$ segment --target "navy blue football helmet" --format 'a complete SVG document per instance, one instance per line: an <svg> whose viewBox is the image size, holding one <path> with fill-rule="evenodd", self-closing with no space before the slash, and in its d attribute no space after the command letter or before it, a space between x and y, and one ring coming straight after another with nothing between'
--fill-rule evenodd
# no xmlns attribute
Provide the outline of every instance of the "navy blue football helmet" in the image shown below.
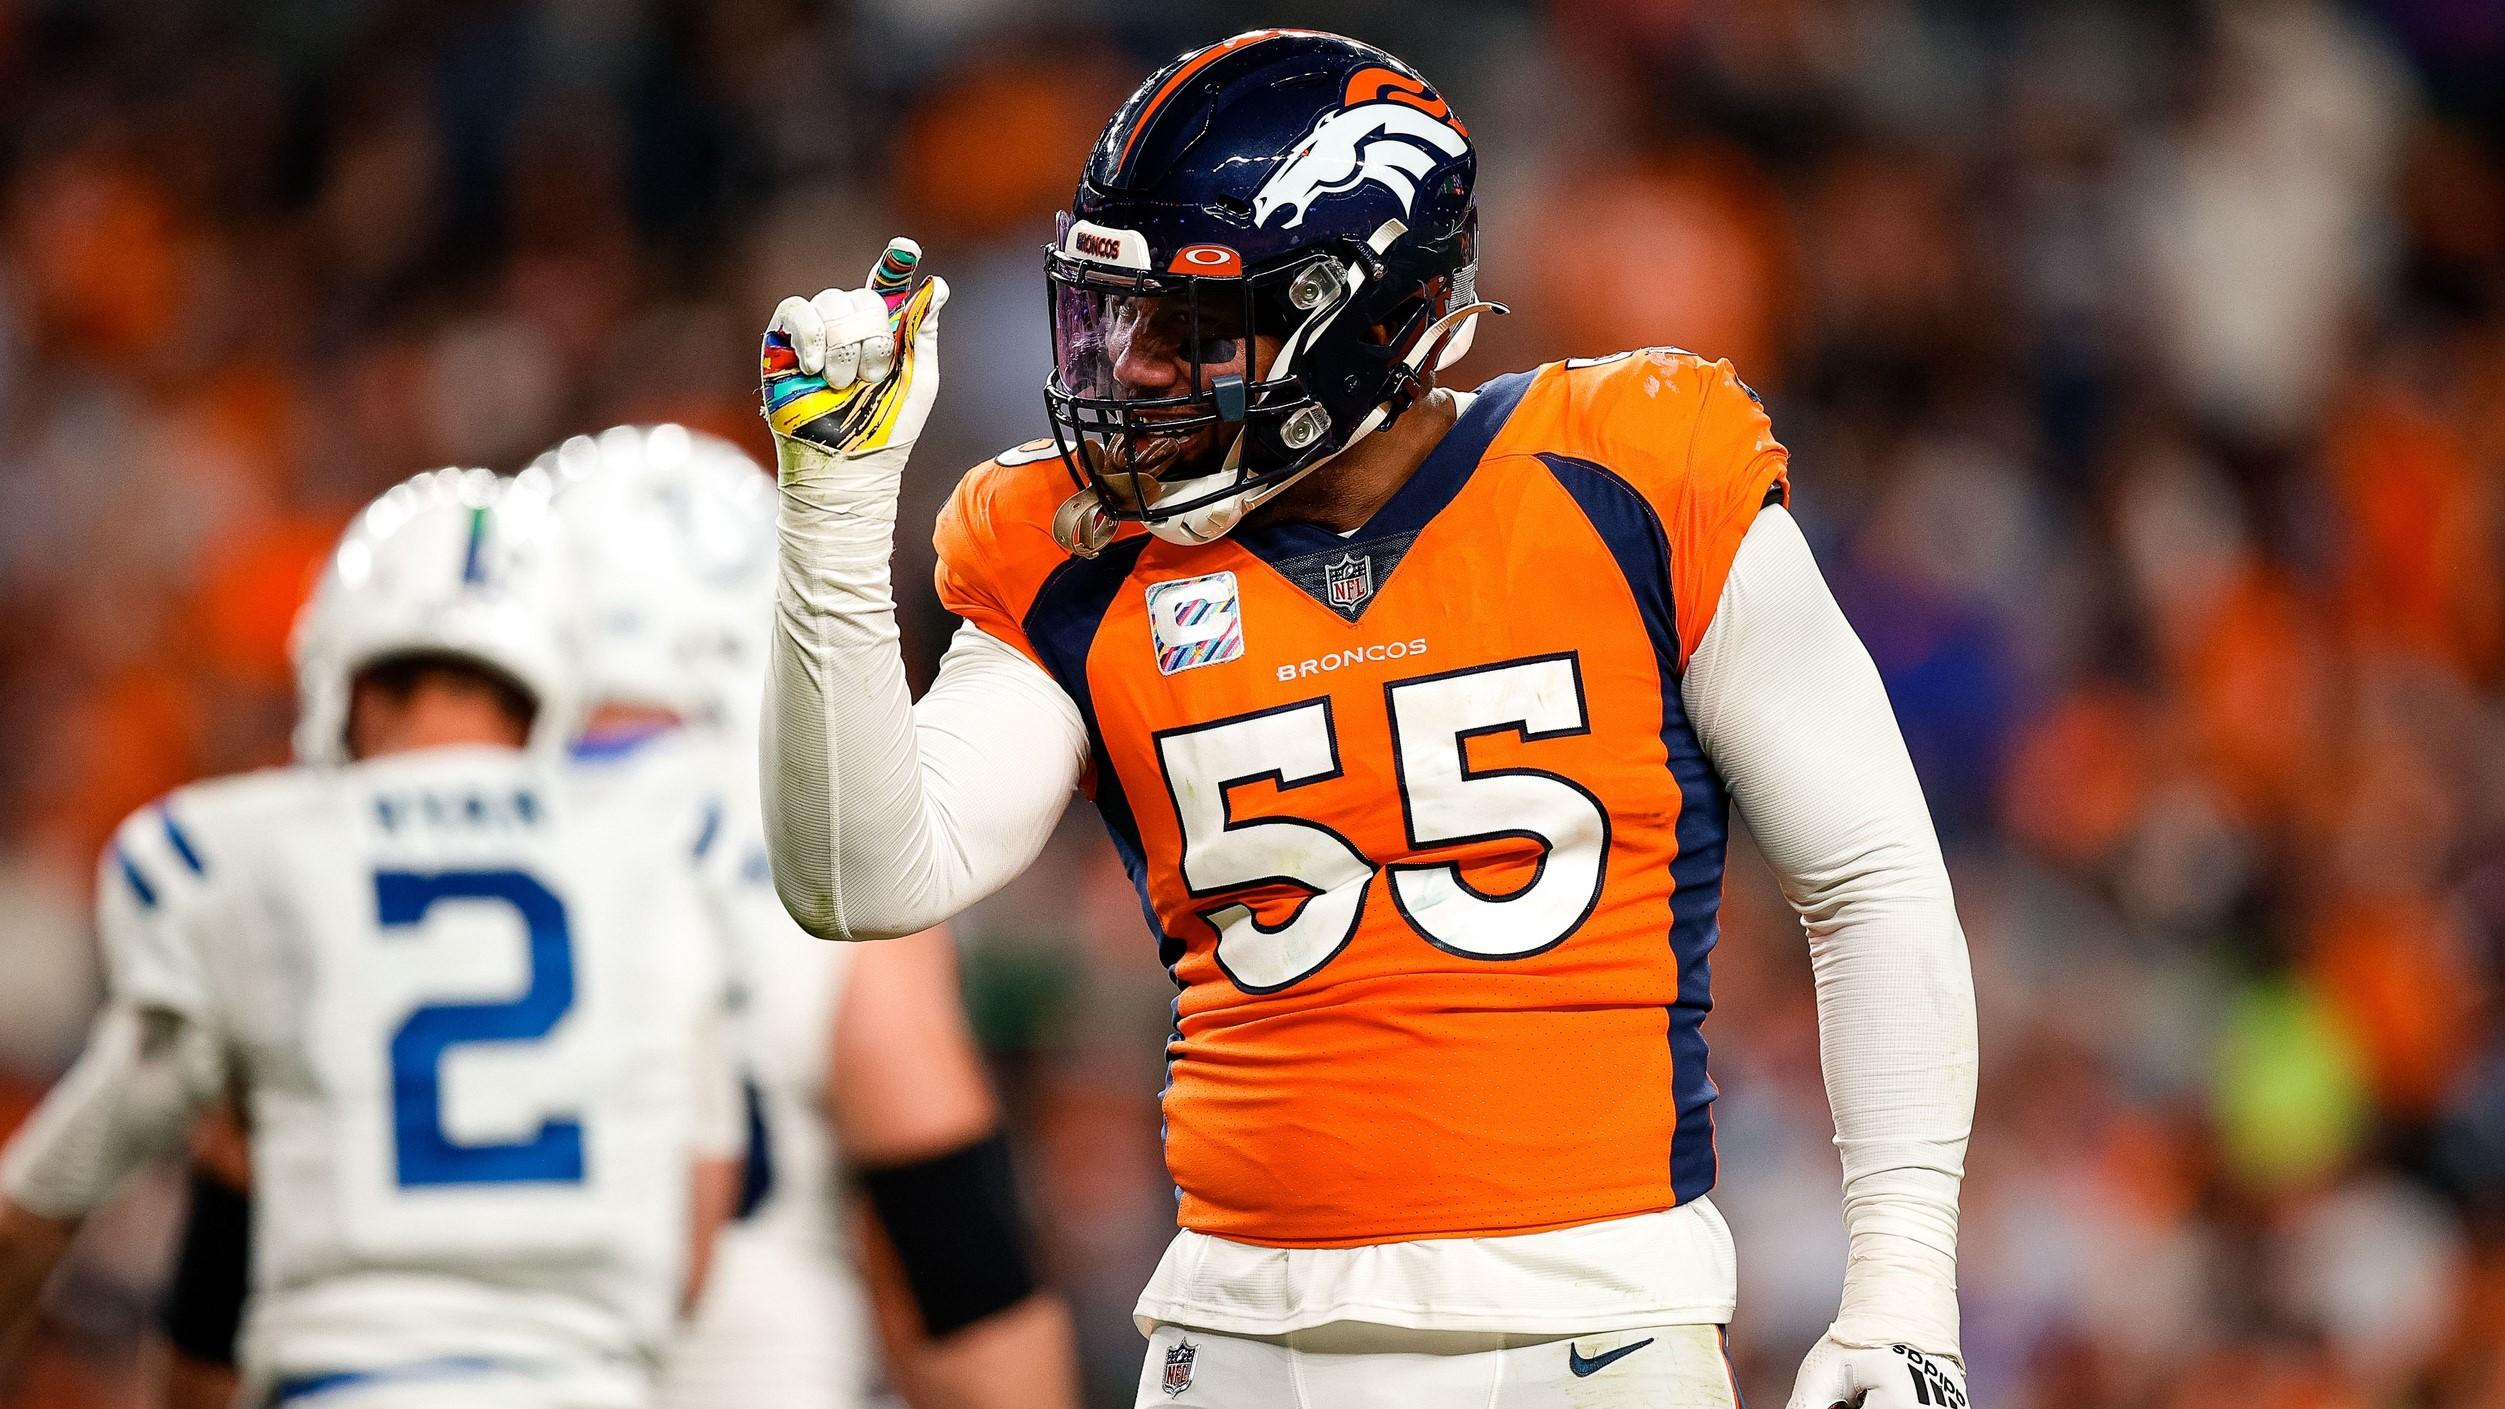
<svg viewBox="0 0 2505 1409"><path fill-rule="evenodd" d="M1085 492L1064 508L1063 545L1092 553L1125 518L1181 543L1211 542L1296 478L1405 412L1423 390L1426 360L1446 366L1466 348L1472 317L1495 307L1475 300L1475 155L1466 129L1427 80L1389 53L1334 34L1262 29L1184 54L1149 76L1100 135L1046 260L1056 361L1046 397L1057 440Z"/></svg>

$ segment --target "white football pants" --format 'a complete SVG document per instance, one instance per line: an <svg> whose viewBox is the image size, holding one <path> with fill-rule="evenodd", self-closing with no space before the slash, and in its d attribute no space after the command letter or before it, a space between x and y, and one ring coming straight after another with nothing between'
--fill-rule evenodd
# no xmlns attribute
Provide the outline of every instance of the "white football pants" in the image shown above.
<svg viewBox="0 0 2505 1409"><path fill-rule="evenodd" d="M1682 1325L1572 1337L1419 1331L1344 1323L1279 1336L1238 1336L1160 1325L1151 1336L1135 1409L1179 1406L1183 1409L1738 1409L1739 1401L1717 1325Z"/></svg>

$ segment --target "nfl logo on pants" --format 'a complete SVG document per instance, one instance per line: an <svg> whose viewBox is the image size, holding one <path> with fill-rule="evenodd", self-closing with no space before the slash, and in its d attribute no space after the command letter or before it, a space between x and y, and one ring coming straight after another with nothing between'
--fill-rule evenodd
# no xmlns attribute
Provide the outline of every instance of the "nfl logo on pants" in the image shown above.
<svg viewBox="0 0 2505 1409"><path fill-rule="evenodd" d="M1186 1340L1166 1350L1164 1362L1162 1388L1170 1396L1178 1396L1191 1385L1198 1348Z"/></svg>

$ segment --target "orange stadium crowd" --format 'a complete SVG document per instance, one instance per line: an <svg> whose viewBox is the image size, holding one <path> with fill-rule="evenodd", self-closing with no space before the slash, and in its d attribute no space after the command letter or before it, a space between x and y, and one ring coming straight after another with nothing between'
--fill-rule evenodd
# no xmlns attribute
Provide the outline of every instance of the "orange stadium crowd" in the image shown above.
<svg viewBox="0 0 2505 1409"><path fill-rule="evenodd" d="M926 667L946 636L923 533L961 467L1044 430L1042 248L1102 115L1159 59L1252 23L1322 22L1400 51L1437 80L1482 143L1486 294L1510 304L1459 374L1666 342L1734 361L1793 450L1794 507L1887 680L1947 845L1977 970L1984 1078L1967 1179L1962 1285L1973 1391L1991 1409L2472 1409L2505 1406L2505 87L2505 11L2471 0L1994 3L1990 0L1176 3L431 3L253 6L0 0L0 1041L0 1130L14 1124L74 1052L97 994L88 889L114 821L184 780L282 760L293 706L287 630L315 563L358 503L429 464L515 466L560 436L625 420L683 419L768 454L755 407L755 337L780 294L856 280L891 232L914 234L955 287L942 393L905 493L907 643ZM974 1010L1015 1108L1053 1274L1073 1295L1095 1391L1126 1404L1140 1354L1128 1305L1173 1226L1155 1110L1170 989L1111 850L1081 817L1031 875L963 921ZM1721 1188L1741 1253L1740 1382L1769 1404L1830 1315L1844 1252L1804 943L1761 867L1741 857L1716 954ZM147 1320L177 1196L171 1179L92 1231L0 1406L148 1404Z"/></svg>

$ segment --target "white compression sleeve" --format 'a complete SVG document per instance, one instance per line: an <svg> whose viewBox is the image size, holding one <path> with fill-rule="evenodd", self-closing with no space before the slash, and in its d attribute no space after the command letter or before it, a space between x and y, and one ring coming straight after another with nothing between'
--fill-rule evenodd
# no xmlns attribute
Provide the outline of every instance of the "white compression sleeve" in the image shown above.
<svg viewBox="0 0 2505 1409"><path fill-rule="evenodd" d="M898 642L889 564L896 513L896 481L893 473L852 474L852 461L786 482L781 520L781 573L762 758L766 825L777 889L797 921L822 938L897 938L939 924L1015 877L1039 854L1084 768L1089 746L1077 706L1048 674L1012 647L969 626L959 630L931 689L917 707L910 702Z"/></svg>
<svg viewBox="0 0 2505 1409"><path fill-rule="evenodd" d="M181 1144L197 1112L217 1098L222 1088L222 1068L214 1039L197 1023L164 1009L144 1010L116 1000L98 1016L79 1061L50 1092L0 1158L0 1187L16 1205L42 1217L61 1219L82 1217L107 1201L126 1178Z"/></svg>
<svg viewBox="0 0 2505 1409"><path fill-rule="evenodd" d="M1848 1346L1906 1342L1931 1354L1958 1354L1955 1266L1959 1190L1975 1095L1977 1046L1971 972L1945 868L1923 797L1874 664L1830 594L1794 519L1777 506L1761 512L1743 541L1715 614L1681 685L1692 722L1808 934L1816 987L1822 1064L1841 1154L1849 1260L1835 1338Z"/></svg>

